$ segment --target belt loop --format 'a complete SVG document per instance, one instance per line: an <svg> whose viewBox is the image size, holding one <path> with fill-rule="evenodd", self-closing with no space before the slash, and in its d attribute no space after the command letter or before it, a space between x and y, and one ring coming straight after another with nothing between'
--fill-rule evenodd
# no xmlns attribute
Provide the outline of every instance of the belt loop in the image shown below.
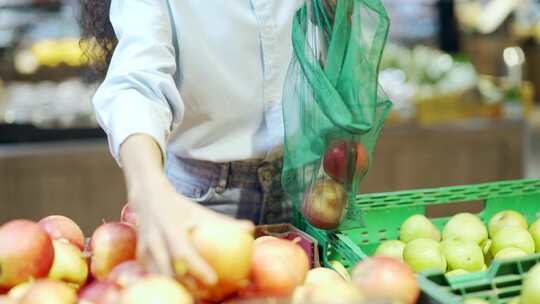
<svg viewBox="0 0 540 304"><path fill-rule="evenodd" d="M230 163L225 163L221 165L217 186L216 184L215 191L217 193L223 193L227 187L230 170Z"/></svg>

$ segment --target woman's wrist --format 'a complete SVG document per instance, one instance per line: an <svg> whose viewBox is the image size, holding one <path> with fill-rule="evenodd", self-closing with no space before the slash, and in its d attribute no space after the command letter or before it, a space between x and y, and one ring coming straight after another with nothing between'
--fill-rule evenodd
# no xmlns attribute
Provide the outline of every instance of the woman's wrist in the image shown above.
<svg viewBox="0 0 540 304"><path fill-rule="evenodd" d="M163 166L162 154L159 146L153 138L144 134L136 134L127 138L121 147L120 151L127 188L128 199L135 202L140 201L146 201L153 196L164 191L169 191L172 187L164 173Z"/></svg>
<svg viewBox="0 0 540 304"><path fill-rule="evenodd" d="M140 201L147 201L151 198L156 196L161 193L167 192L171 190L172 186L168 180L164 173L161 172L157 174L147 173L148 174L143 173L137 178L133 178L129 183L128 181L127 190L128 200L133 202Z"/></svg>

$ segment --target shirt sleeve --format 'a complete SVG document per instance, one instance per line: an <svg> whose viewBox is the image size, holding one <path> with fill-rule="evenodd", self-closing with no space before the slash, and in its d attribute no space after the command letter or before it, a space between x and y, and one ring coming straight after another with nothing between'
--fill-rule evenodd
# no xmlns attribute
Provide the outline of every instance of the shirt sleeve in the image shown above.
<svg viewBox="0 0 540 304"><path fill-rule="evenodd" d="M170 134L173 122L178 123L182 118L184 110L184 105L175 81L176 63L176 54L173 45L173 30L166 0L113 0L111 4L110 17L118 42L105 79L95 94L93 102L98 122L108 135L110 149L113 156L121 167L119 151L121 145L129 136L140 133L149 135L157 141L165 160L166 143Z"/></svg>

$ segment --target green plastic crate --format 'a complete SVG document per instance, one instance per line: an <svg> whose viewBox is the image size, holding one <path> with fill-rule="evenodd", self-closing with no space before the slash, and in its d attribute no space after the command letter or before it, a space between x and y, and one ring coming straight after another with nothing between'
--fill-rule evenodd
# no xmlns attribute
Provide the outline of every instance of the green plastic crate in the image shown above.
<svg viewBox="0 0 540 304"><path fill-rule="evenodd" d="M350 207L347 215L339 231L331 232L320 230L308 224L299 211L295 210L293 218L294 225L313 236L318 240L327 256L332 254L348 258L348 264L353 264L372 254L381 241L385 240L398 239L400 225L410 216L416 214L425 214L428 207L436 205L445 205L473 201L484 201L484 209L478 215L486 222L496 213L502 210L510 209L522 212L530 223L540 216L540 179L530 179L461 186L457 186L383 193L359 195L354 205ZM432 219L435 225L441 229L450 217ZM333 253L328 251L338 251Z"/></svg>
<svg viewBox="0 0 540 304"><path fill-rule="evenodd" d="M490 303L497 304L506 303L513 298L520 295L521 291L522 282L526 273L535 265L540 262L540 255L533 256L519 259L493 262L488 271L447 278L441 273L433 273L418 277L423 293L419 303L454 304L463 303L465 298L476 298L488 300Z"/></svg>
<svg viewBox="0 0 540 304"><path fill-rule="evenodd" d="M485 223L497 212L509 209L521 212L531 223L540 217L540 179L531 179L460 186L360 195L349 210L346 218L338 231L330 232L317 229L310 225L298 210L294 212L293 222L297 227L318 239L322 265L330 267L329 261L337 260L350 270L356 263L372 254L382 240L399 239L399 227L409 216L416 214L425 214L427 209L435 205L448 205L458 203L477 201L483 202L483 210L477 214ZM438 273L425 274L418 276L423 293L420 303L462 303L465 297L470 296L489 299L491 303L503 303L520 293L523 274L539 260L540 256L533 256L522 260L514 260L502 262L494 262L486 272L473 273L447 279L444 274ZM433 223L441 230L450 217L434 218Z"/></svg>
<svg viewBox="0 0 540 304"><path fill-rule="evenodd" d="M523 214L531 223L540 217L540 179L531 179L462 186L415 190L376 194L360 195L352 207L344 224L348 228L334 232L326 232L316 229L305 223L303 227L311 234L316 233L319 238L326 238L325 247L321 249L324 265L328 265L329 258L339 260L349 269L361 260L373 254L380 242L386 240L399 239L399 227L410 216L416 214L425 214L427 209L435 205L448 205L467 202L483 202L483 210L477 214L486 223L496 213L503 210L515 210ZM520 294L522 275L540 259L537 255L522 260L503 262L505 263L494 262L486 272L473 273L451 278L449 282L442 273L418 275L423 294L420 303L462 303L464 298L468 296L485 298L494 303L504 303L512 297ZM451 216L431 219L440 230Z"/></svg>
<svg viewBox="0 0 540 304"><path fill-rule="evenodd" d="M457 203L480 201L484 202L484 208L478 215L486 223L495 214L500 211L509 209L521 212L531 223L540 216L540 179L531 179L490 183L473 185L448 187L363 195L358 196L350 214L354 214L354 218L348 217L343 225L350 228L337 231L337 238L349 245L354 245L351 251L363 258L372 254L381 241L386 240L399 239L399 227L407 218L415 214L425 214L428 207L436 205L449 205ZM450 217L432 219L433 223L441 230Z"/></svg>

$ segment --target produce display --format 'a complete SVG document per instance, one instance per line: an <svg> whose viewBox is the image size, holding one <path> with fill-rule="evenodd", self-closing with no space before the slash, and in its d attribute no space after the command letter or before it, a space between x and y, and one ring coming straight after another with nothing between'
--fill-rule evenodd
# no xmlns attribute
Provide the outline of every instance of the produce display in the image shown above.
<svg viewBox="0 0 540 304"><path fill-rule="evenodd" d="M432 271L440 271L445 272L447 276L453 276L486 270L493 260L511 259L529 256L540 251L540 219L535 221L530 227L525 217L519 212L512 210L504 210L492 216L487 225L476 215L469 213L459 213L450 218L441 231L427 218L422 214L413 215L403 222L400 228L399 240L388 240L381 242L375 251L374 255L392 257L404 260L415 272Z"/></svg>
<svg viewBox="0 0 540 304"><path fill-rule="evenodd" d="M174 261L175 276L171 277L151 273L136 259L138 215L126 204L121 213L121 221L104 223L96 229L88 240L75 222L65 216L53 215L36 222L25 220L14 220L0 226L0 303L88 304L187 303L241 303L246 300L265 299L284 299L289 303L297 304L310 303L367 303L371 300L388 300L406 304L415 303L419 295L419 288L413 269L398 259L383 257L374 257L359 263L350 275L338 261L332 261L332 267L336 269L317 267L311 268L311 263L305 249L297 244L298 239L290 240L267 235L254 238L251 234L233 228L227 229L215 226L206 226L195 229L191 235L191 241L198 252L216 272L219 281L213 286L207 286L193 277L181 261Z"/></svg>

